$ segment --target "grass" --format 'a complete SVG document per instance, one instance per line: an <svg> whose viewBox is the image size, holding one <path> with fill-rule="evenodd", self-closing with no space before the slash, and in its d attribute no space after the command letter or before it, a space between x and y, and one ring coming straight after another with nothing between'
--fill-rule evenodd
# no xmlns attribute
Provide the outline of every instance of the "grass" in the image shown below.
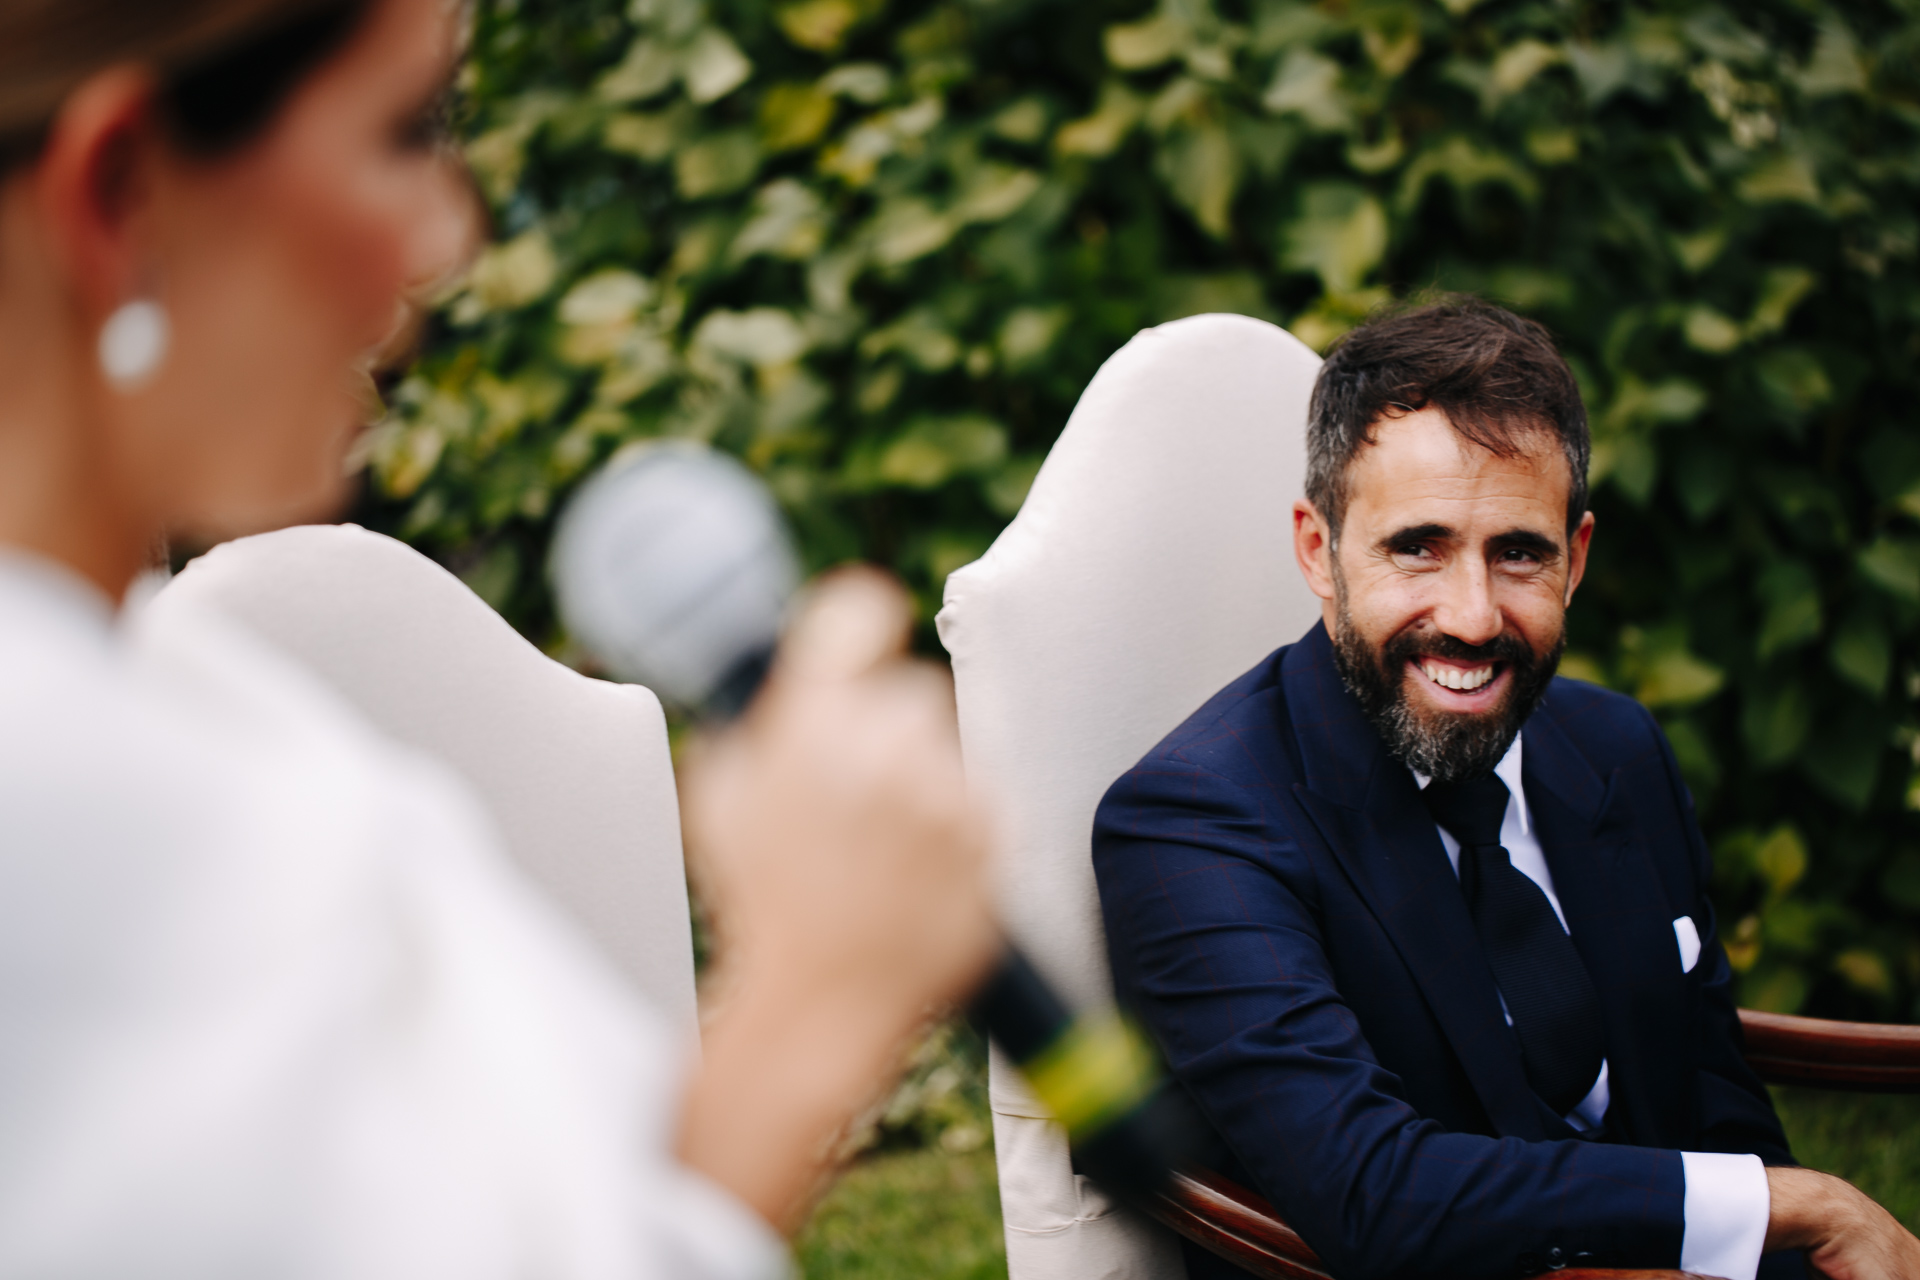
<svg viewBox="0 0 1920 1280"><path fill-rule="evenodd" d="M1920 1096L1876 1096L1781 1088L1773 1092L1796 1159L1806 1166L1843 1176L1878 1201L1912 1230L1920 1235Z"/></svg>
<svg viewBox="0 0 1920 1280"><path fill-rule="evenodd" d="M855 1164L817 1209L796 1245L797 1262L806 1280L1006 1280L1007 1273L993 1152L990 1148L952 1155L937 1148L871 1155Z"/></svg>

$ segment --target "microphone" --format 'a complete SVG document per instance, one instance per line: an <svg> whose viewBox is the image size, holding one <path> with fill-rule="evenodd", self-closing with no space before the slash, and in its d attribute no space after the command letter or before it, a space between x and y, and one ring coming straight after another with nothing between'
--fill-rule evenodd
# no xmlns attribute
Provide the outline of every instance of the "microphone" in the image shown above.
<svg viewBox="0 0 1920 1280"><path fill-rule="evenodd" d="M574 638L615 677L646 685L669 702L711 721L729 720L746 708L769 670L789 603L800 584L799 561L782 515L765 484L734 459L691 441L657 442L616 458L581 488L558 522L549 567L560 616ZM1121 1198L1140 1202L1166 1186L1177 1162L1191 1150L1194 1127L1183 1095L1166 1080L1147 1038L1113 1006L1074 1012L1011 943L971 1002L968 1012L1016 1065L1035 1094L1067 1131L1076 1166Z"/></svg>

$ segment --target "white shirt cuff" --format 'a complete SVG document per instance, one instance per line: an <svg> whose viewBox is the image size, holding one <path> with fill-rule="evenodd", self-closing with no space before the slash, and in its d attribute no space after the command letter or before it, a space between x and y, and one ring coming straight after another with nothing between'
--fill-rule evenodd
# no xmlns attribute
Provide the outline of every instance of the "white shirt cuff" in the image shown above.
<svg viewBox="0 0 1920 1280"><path fill-rule="evenodd" d="M1770 1192L1765 1168L1758 1155L1681 1152L1684 1180L1684 1227L1680 1263L1681 1270L1728 1280L1754 1280L1762 1250L1770 1215Z"/></svg>
<svg viewBox="0 0 1920 1280"><path fill-rule="evenodd" d="M666 1180L664 1201L655 1206L668 1229L661 1234L671 1256L661 1274L684 1280L788 1280L796 1274L784 1242L769 1224L720 1185L691 1170L675 1166L676 1176Z"/></svg>

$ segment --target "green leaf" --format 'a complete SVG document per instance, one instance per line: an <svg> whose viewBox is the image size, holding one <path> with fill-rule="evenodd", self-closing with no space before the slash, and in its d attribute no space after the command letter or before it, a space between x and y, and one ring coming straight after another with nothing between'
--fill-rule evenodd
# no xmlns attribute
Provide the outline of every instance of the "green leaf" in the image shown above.
<svg viewBox="0 0 1920 1280"><path fill-rule="evenodd" d="M692 336L691 346L756 366L771 366L791 363L806 351L808 344L806 333L790 313L773 307L760 307L744 311L716 310L705 316Z"/></svg>
<svg viewBox="0 0 1920 1280"><path fill-rule="evenodd" d="M1414 4L1391 5L1372 5L1360 11L1362 46L1369 59L1382 76L1392 79L1404 74L1421 52L1421 11Z"/></svg>
<svg viewBox="0 0 1920 1280"><path fill-rule="evenodd" d="M1854 38L1839 13L1828 11L1822 18L1819 38L1805 68L1796 78L1801 92L1810 97L1864 93L1868 88L1867 72Z"/></svg>
<svg viewBox="0 0 1920 1280"><path fill-rule="evenodd" d="M878 454L868 483L926 489L938 487L957 474L976 474L993 470L1007 457L1006 429L995 421L974 414L949 417L925 417L914 420Z"/></svg>
<svg viewBox="0 0 1920 1280"><path fill-rule="evenodd" d="M747 81L752 72L752 64L728 35L716 28L708 27L699 33L681 57L681 76L689 99L698 105L712 102L727 95Z"/></svg>
<svg viewBox="0 0 1920 1280"><path fill-rule="evenodd" d="M1524 203L1531 204L1539 195L1539 182L1532 173L1505 155L1482 146L1462 135L1453 135L1421 152L1405 171L1395 201L1397 210L1403 214L1411 213L1418 204L1427 184L1435 178L1445 178L1461 196L1480 185L1503 185Z"/></svg>
<svg viewBox="0 0 1920 1280"><path fill-rule="evenodd" d="M1742 327L1721 313L1702 303L1688 309L1684 324L1684 332L1688 343L1696 349L1713 354L1725 354L1740 345L1745 336Z"/></svg>
<svg viewBox="0 0 1920 1280"><path fill-rule="evenodd" d="M680 63L673 50L664 42L651 38L641 38L631 45L622 61L600 78L595 87L596 95L606 101L616 103L642 101L657 96L671 86L679 73Z"/></svg>
<svg viewBox="0 0 1920 1280"><path fill-rule="evenodd" d="M1103 157L1115 151L1141 117L1143 105L1139 97L1118 81L1109 81L1102 88L1099 104L1091 115L1062 125L1054 137L1054 149L1063 156Z"/></svg>
<svg viewBox="0 0 1920 1280"><path fill-rule="evenodd" d="M1833 959L1831 967L1857 989L1878 996L1892 995L1893 980L1885 960L1875 952L1857 947L1842 952Z"/></svg>
<svg viewBox="0 0 1920 1280"><path fill-rule="evenodd" d="M753 130L736 129L712 135L679 150L674 157L674 170L677 190L683 199L696 200L729 194L747 186L757 173L761 156L758 140Z"/></svg>
<svg viewBox="0 0 1920 1280"><path fill-rule="evenodd" d="M616 325L632 321L654 295L652 283L630 271L619 268L609 268L583 278L569 289L556 308L556 314L562 322L571 325Z"/></svg>
<svg viewBox="0 0 1920 1280"><path fill-rule="evenodd" d="M994 512L1009 518L1017 512L1023 503L1044 460L1036 454L1022 458L1013 458L986 483L983 493Z"/></svg>
<svg viewBox="0 0 1920 1280"><path fill-rule="evenodd" d="M1800 347L1783 347L1768 353L1760 363L1760 381L1774 404L1790 417L1797 419L1828 403L1835 390L1826 371L1812 352Z"/></svg>
<svg viewBox="0 0 1920 1280"><path fill-rule="evenodd" d="M1909 849L1897 854L1887 865L1880 878L1880 889L1887 898L1905 911L1920 914L1920 852Z"/></svg>
<svg viewBox="0 0 1920 1280"><path fill-rule="evenodd" d="M807 147L819 140L832 122L836 106L834 95L815 84L788 83L772 86L761 100L759 116L762 147L770 153Z"/></svg>
<svg viewBox="0 0 1920 1280"><path fill-rule="evenodd" d="M1274 114L1296 114L1321 131L1341 131L1351 123L1351 109L1341 88L1341 67L1334 60L1309 48L1297 47L1288 52L1278 65L1273 79L1260 99L1262 107Z"/></svg>
<svg viewBox="0 0 1920 1280"><path fill-rule="evenodd" d="M1727 499L1733 481L1732 466L1729 460L1717 450L1705 445L1696 444L1691 447L1684 447L1675 457L1671 469L1673 483L1688 517L1697 524L1706 520L1716 513Z"/></svg>
<svg viewBox="0 0 1920 1280"><path fill-rule="evenodd" d="M1820 724L1799 762L1802 769L1829 796L1853 812L1864 811L1872 795L1886 751L1885 728L1871 708L1857 705L1844 708L1839 716Z"/></svg>
<svg viewBox="0 0 1920 1280"><path fill-rule="evenodd" d="M1801 266L1773 267L1764 275L1758 298L1747 324L1747 333L1751 336L1767 336L1782 330L1792 312L1818 282L1818 276Z"/></svg>
<svg viewBox="0 0 1920 1280"><path fill-rule="evenodd" d="M1528 37L1502 49L1488 68L1481 94L1483 113L1491 114L1508 98L1520 91L1541 72L1564 61L1566 56L1563 49Z"/></svg>
<svg viewBox="0 0 1920 1280"><path fill-rule="evenodd" d="M1761 770L1774 769L1791 760L1798 752L1811 726L1811 705L1801 684L1790 677L1782 676L1758 687L1744 690L1741 723L1742 736L1753 764Z"/></svg>
<svg viewBox="0 0 1920 1280"><path fill-rule="evenodd" d="M882 206L868 231L876 261L887 266L899 266L941 249L959 229L955 219L938 211L926 200L914 198L892 200Z"/></svg>
<svg viewBox="0 0 1920 1280"><path fill-rule="evenodd" d="M997 343L1000 354L1007 367L1017 369L1030 365L1045 355L1071 316L1068 308L1061 306L1045 307L1021 307L1009 313L1000 330Z"/></svg>
<svg viewBox="0 0 1920 1280"><path fill-rule="evenodd" d="M1108 63L1121 70L1141 70L1157 66L1177 56L1192 37L1191 28L1177 13L1168 8L1164 8L1142 22L1108 27L1104 35L1104 47Z"/></svg>
<svg viewBox="0 0 1920 1280"><path fill-rule="evenodd" d="M1343 293L1355 288L1380 261L1387 247L1388 227L1385 210L1365 189L1347 183L1321 183L1307 187L1302 196L1300 214L1285 228L1282 261L1287 268L1318 273L1328 293Z"/></svg>
<svg viewBox="0 0 1920 1280"><path fill-rule="evenodd" d="M1636 698L1650 708L1683 707L1703 701L1719 691L1725 680L1725 673L1719 668L1703 660L1689 650L1684 628L1671 625L1646 632L1630 627L1622 638L1634 676Z"/></svg>
<svg viewBox="0 0 1920 1280"><path fill-rule="evenodd" d="M1920 539L1883 534L1858 554L1857 563L1863 574L1872 582L1896 598L1913 603L1920 603Z"/></svg>
<svg viewBox="0 0 1920 1280"><path fill-rule="evenodd" d="M1176 199L1188 209L1202 228L1215 237L1224 238L1229 233L1231 206L1243 173L1242 158L1226 130L1213 124L1180 131L1160 148L1158 165ZM1384 241L1386 221L1380 216L1376 227L1368 227Z"/></svg>
<svg viewBox="0 0 1920 1280"><path fill-rule="evenodd" d="M606 149L652 163L667 159L688 135L694 123L692 113L677 107L658 113L621 113L609 116L603 127L602 142Z"/></svg>
<svg viewBox="0 0 1920 1280"><path fill-rule="evenodd" d="M815 52L830 53L837 50L861 15L860 7L850 0L800 0L782 6L775 11L775 19L782 32L796 45Z"/></svg>
<svg viewBox="0 0 1920 1280"><path fill-rule="evenodd" d="M830 230L829 214L823 201L811 188L791 178L780 178L757 191L749 220L734 237L727 256L735 264L762 253L778 258L797 260L809 259L819 252Z"/></svg>
<svg viewBox="0 0 1920 1280"><path fill-rule="evenodd" d="M1792 824L1783 824L1775 829L1759 843L1753 854L1754 865L1766 880L1770 895L1776 899L1783 897L1800 881L1808 866L1808 855L1804 840Z"/></svg>
<svg viewBox="0 0 1920 1280"><path fill-rule="evenodd" d="M1822 625L1822 611L1819 591L1810 570L1800 561L1782 560L1771 564L1762 572L1759 582L1759 593L1766 606L1756 644L1756 653L1762 661L1775 654L1797 648L1819 635Z"/></svg>
<svg viewBox="0 0 1920 1280"><path fill-rule="evenodd" d="M1683 778L1696 794L1708 795L1718 786L1722 771L1708 735L1693 718L1683 718L1664 725L1667 736Z"/></svg>
<svg viewBox="0 0 1920 1280"><path fill-rule="evenodd" d="M1829 655L1834 671L1872 697L1879 697L1884 693L1892 662L1892 642L1884 625L1875 614L1864 608L1855 608L1837 627L1829 649Z"/></svg>
<svg viewBox="0 0 1920 1280"><path fill-rule="evenodd" d="M1742 1003L1766 1012L1790 1014L1798 1014L1805 1003L1808 986L1804 973L1795 966L1783 965L1772 969L1742 986L1743 998Z"/></svg>
<svg viewBox="0 0 1920 1280"><path fill-rule="evenodd" d="M503 244L491 247L483 252L470 271L466 284L467 294L481 311L500 310L525 306L545 296L557 281L559 267L552 243L545 230L537 228Z"/></svg>
<svg viewBox="0 0 1920 1280"><path fill-rule="evenodd" d="M994 163L985 163L975 169L949 212L951 217L960 222L993 222L1006 218L1024 206L1040 188L1042 180L1038 174L1029 169Z"/></svg>
<svg viewBox="0 0 1920 1280"><path fill-rule="evenodd" d="M1806 158L1796 153L1782 152L1758 166L1739 183L1737 188L1739 196L1748 203L1799 202L1818 206L1821 200L1821 191L1811 165Z"/></svg>

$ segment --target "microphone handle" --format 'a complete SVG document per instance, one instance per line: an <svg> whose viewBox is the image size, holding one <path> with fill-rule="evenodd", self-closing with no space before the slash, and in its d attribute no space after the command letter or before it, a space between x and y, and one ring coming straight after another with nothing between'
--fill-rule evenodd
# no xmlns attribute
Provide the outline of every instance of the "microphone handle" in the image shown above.
<svg viewBox="0 0 1920 1280"><path fill-rule="evenodd" d="M1110 1194L1137 1203L1166 1188L1173 1171L1194 1143L1190 1115L1159 1069L1157 1055L1146 1037L1113 1005L1074 1014L1018 948L1010 943L989 977L970 1002L969 1013L1017 1067L1036 1096L1066 1131L1077 1169L1096 1179Z"/></svg>

